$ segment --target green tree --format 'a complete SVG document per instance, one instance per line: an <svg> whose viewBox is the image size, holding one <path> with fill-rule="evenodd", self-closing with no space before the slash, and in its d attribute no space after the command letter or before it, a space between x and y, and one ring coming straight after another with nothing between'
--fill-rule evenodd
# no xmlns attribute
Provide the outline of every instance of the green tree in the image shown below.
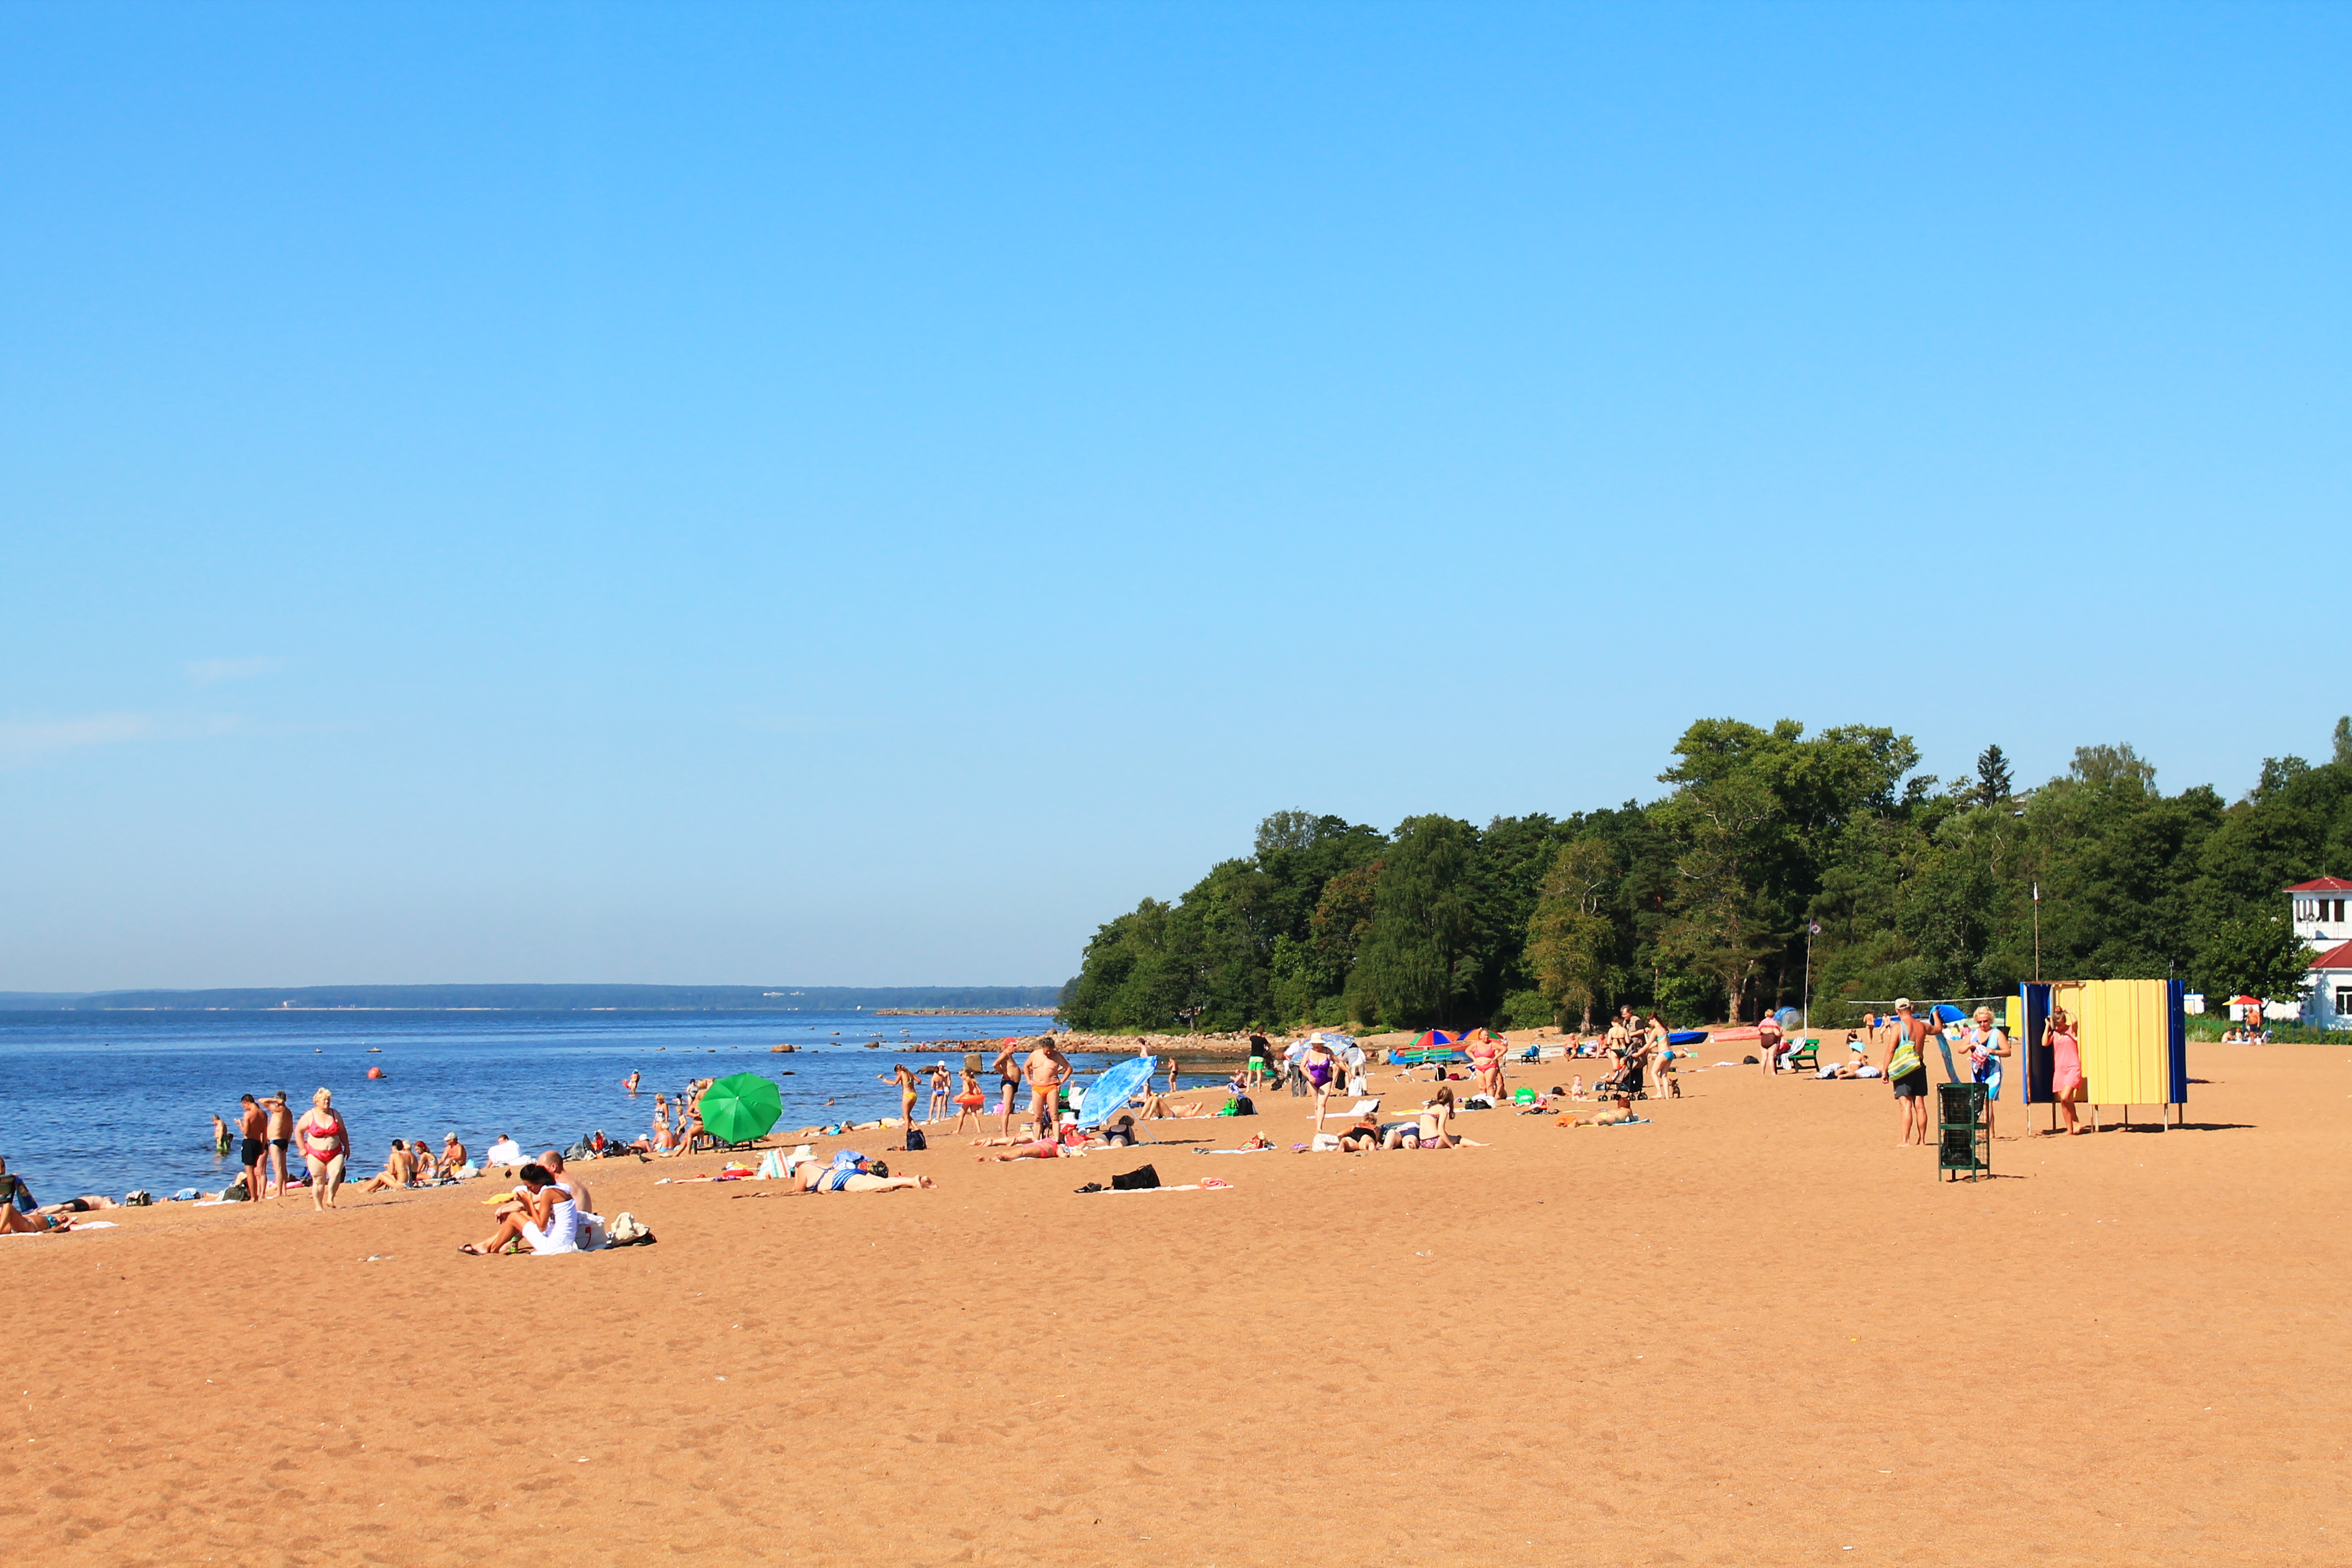
<svg viewBox="0 0 2352 1568"><path fill-rule="evenodd" d="M1439 815L1407 818L1395 831L1377 883L1374 911L1352 976L1351 999L1360 995L1368 1008L1356 1016L1411 1027L1448 1022L1455 1001L1475 978L1471 945L1479 923L1469 885L1476 849L1476 832L1468 823Z"/></svg>
<svg viewBox="0 0 2352 1568"><path fill-rule="evenodd" d="M1981 752L1977 762L1976 804L1987 807L2005 805L2013 795L2013 784L2007 759L1999 744L1991 743Z"/></svg>
<svg viewBox="0 0 2352 1568"><path fill-rule="evenodd" d="M2203 983L2209 994L2230 995L2247 994L2271 1001L2299 996L2308 983L2309 950L2294 936L2291 923L2281 915L2246 915L2224 922L2211 936L2202 955Z"/></svg>
<svg viewBox="0 0 2352 1568"><path fill-rule="evenodd" d="M1538 981L1536 989L1552 1004L1555 1022L1571 1006L1580 1009L1580 1029L1590 1032L1594 1009L1608 982L1608 952L1613 934L1610 921L1600 912L1616 869L1605 844L1595 838L1580 838L1559 848L1541 884L1535 914L1530 921L1524 964Z"/></svg>

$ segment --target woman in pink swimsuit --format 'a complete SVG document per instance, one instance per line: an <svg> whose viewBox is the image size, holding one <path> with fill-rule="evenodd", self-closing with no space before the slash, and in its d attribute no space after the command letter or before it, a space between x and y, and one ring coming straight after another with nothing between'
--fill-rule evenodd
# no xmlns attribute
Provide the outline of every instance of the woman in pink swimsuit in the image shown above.
<svg viewBox="0 0 2352 1568"><path fill-rule="evenodd" d="M2076 1135L2084 1131L2077 1123L2076 1105L2082 1099L2084 1089L2078 1039L2064 1009L2053 1009L2044 1037L2053 1055L2053 1096L2064 1120L2066 1135Z"/></svg>
<svg viewBox="0 0 2352 1568"><path fill-rule="evenodd" d="M342 1182L351 1142L347 1124L332 1108L331 1091L322 1087L314 1092L311 1108L297 1123L296 1133L312 1179L310 1184L315 1211L336 1206L333 1199Z"/></svg>

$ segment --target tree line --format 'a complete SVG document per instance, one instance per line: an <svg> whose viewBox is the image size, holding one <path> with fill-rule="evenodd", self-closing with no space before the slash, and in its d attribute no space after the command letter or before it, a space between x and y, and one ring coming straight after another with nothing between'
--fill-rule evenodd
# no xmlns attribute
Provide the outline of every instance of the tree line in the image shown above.
<svg viewBox="0 0 2352 1568"><path fill-rule="evenodd" d="M1682 735L1657 800L1573 815L1497 817L1483 827L1440 814L1408 817L1391 831L1307 811L1279 811L1261 824L1250 856L1221 862L1173 904L1150 898L1099 928L1059 1001L1062 1020L1078 1029L1589 1025L1623 1003L1683 1022L1753 1019L1763 1008L1809 1004L1816 1024L1842 1025L1874 1001L2003 995L2023 979L2178 978L2211 994L2294 995L2305 976L2281 890L2320 875L2352 873L2352 718L2336 721L2332 759L2266 758L2253 790L2234 803L2203 784L2168 796L2130 744L2082 746L2064 774L2021 790L1999 745L1985 748L1970 778L1920 775L1914 741L1889 729L1701 720Z"/></svg>

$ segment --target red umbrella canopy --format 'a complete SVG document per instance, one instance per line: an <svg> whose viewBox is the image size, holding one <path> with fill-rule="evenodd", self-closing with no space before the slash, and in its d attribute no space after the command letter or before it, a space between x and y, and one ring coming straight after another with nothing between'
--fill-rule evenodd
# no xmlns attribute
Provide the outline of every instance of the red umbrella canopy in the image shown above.
<svg viewBox="0 0 2352 1568"><path fill-rule="evenodd" d="M2231 1005L2261 1005L2262 999L2254 996L2242 994L2231 998Z"/></svg>
<svg viewBox="0 0 2352 1568"><path fill-rule="evenodd" d="M1412 1049L1428 1049L1448 1047L1454 1044L1454 1040L1441 1030L1431 1030L1425 1032L1415 1039Z"/></svg>

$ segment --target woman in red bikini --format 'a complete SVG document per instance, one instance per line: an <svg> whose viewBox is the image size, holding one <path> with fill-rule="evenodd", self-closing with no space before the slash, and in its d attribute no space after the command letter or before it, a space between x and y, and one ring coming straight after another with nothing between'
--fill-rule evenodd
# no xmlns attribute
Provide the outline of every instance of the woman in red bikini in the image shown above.
<svg viewBox="0 0 2352 1568"><path fill-rule="evenodd" d="M334 1197L342 1182L351 1144L348 1127L341 1115L332 1109L331 1090L321 1087L313 1093L311 1109L298 1121L295 1131L311 1177L310 1188L315 1210L336 1207Z"/></svg>

